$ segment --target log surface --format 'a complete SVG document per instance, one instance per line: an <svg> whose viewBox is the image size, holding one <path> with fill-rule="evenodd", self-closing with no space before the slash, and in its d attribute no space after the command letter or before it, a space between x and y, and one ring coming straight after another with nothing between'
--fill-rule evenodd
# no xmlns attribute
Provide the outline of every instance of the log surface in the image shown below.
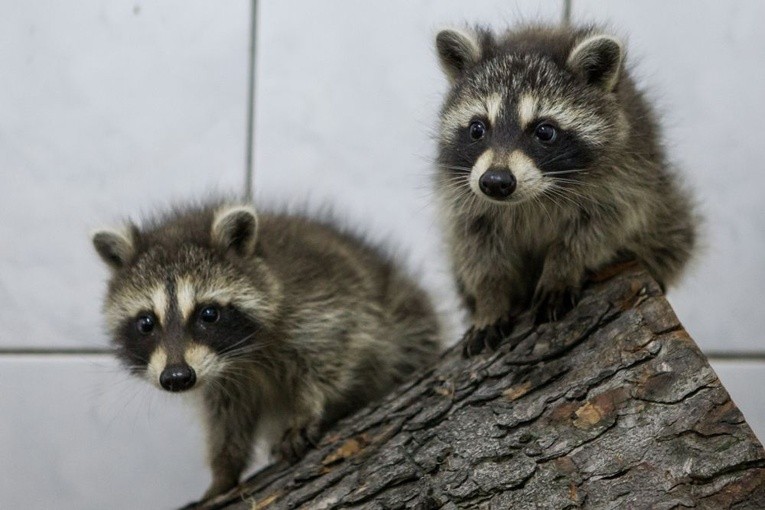
<svg viewBox="0 0 765 510"><path fill-rule="evenodd" d="M704 357L678 320L656 283L641 269L633 267L588 285L578 306L559 322L533 327L527 319L496 352L463 359L458 345L446 352L437 366L383 400L336 424L315 449L294 465L275 464L260 472L208 507L244 510L367 508L371 509L546 508L765 508L765 452Z"/></svg>

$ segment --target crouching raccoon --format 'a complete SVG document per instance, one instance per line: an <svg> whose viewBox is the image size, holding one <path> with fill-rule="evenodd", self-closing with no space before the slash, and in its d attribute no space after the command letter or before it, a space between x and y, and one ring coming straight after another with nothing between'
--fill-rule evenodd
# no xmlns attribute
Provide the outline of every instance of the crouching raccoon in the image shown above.
<svg viewBox="0 0 765 510"><path fill-rule="evenodd" d="M433 362L439 350L439 325L427 294L377 249L325 223L304 217L275 214L258 215L250 204L222 203L178 208L139 227L131 223L119 228L96 231L92 239L96 250L112 271L103 309L117 354L129 370L168 392L193 392L203 402L212 483L203 497L210 498L234 487L249 461L254 441L259 438L272 445L275 455L295 460L319 437L326 426L391 390L395 385Z"/></svg>
<svg viewBox="0 0 765 510"><path fill-rule="evenodd" d="M495 346L510 333L520 313L533 309L539 322L557 319L575 304L586 274L619 259L639 259L663 287L675 283L695 249L698 222L692 200L664 155L658 124L648 101L635 85L625 68L622 42L597 27L557 27L531 26L498 33L480 28L473 30L444 30L438 34L436 44L442 67L451 83L440 116L436 188L456 279L472 323L464 338L464 352L469 355Z"/></svg>

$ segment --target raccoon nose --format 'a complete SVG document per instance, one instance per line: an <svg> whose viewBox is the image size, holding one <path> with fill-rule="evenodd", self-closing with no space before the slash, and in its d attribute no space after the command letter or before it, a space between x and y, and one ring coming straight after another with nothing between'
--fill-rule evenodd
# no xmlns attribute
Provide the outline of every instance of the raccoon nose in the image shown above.
<svg viewBox="0 0 765 510"><path fill-rule="evenodd" d="M505 198L512 194L516 187L516 180L513 174L508 170L503 170L489 169L479 178L479 187L483 193L492 198Z"/></svg>
<svg viewBox="0 0 765 510"><path fill-rule="evenodd" d="M167 366L160 375L160 383L163 388L169 391L176 392L183 391L191 388L195 384L196 378L194 370L189 366L185 364L176 364Z"/></svg>

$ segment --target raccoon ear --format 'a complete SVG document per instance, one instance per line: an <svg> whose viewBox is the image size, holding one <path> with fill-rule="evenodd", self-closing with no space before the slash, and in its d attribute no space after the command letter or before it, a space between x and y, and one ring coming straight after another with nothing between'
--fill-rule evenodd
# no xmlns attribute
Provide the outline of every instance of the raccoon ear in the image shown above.
<svg viewBox="0 0 765 510"><path fill-rule="evenodd" d="M114 270L123 268L129 264L135 254L135 250L134 227L131 226L123 230L105 229L94 232L92 236L92 242L97 252L104 262Z"/></svg>
<svg viewBox="0 0 765 510"><path fill-rule="evenodd" d="M623 53L622 46L619 40L609 35L594 35L585 39L575 46L568 57L567 66L572 70L583 77L588 83L599 87L607 92L611 92L617 84L620 76Z"/></svg>
<svg viewBox="0 0 765 510"><path fill-rule="evenodd" d="M258 221L256 211L251 206L243 205L223 207L216 212L211 231L213 243L225 251L232 251L242 257L250 256L255 250L257 238Z"/></svg>
<svg viewBox="0 0 765 510"><path fill-rule="evenodd" d="M481 56L481 49L477 38L474 34L453 29L445 29L438 33L436 40L436 46L442 69L452 82L456 81L463 73L480 60Z"/></svg>

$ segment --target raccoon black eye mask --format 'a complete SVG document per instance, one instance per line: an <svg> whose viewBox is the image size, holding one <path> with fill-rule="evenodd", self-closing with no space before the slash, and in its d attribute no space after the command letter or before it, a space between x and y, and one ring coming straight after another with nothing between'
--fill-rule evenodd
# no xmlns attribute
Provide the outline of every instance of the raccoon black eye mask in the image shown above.
<svg viewBox="0 0 765 510"><path fill-rule="evenodd" d="M529 26L496 34L486 29L444 30L435 39L440 62L450 84L440 113L436 189L454 274L464 304L470 313L471 325L463 337L466 356L494 347L510 334L519 315L533 309L537 322L558 319L576 303L585 275L625 256L640 260L663 287L675 282L695 249L697 221L691 199L666 161L653 111L624 68L624 52L620 41L597 27L576 28Z"/></svg>

